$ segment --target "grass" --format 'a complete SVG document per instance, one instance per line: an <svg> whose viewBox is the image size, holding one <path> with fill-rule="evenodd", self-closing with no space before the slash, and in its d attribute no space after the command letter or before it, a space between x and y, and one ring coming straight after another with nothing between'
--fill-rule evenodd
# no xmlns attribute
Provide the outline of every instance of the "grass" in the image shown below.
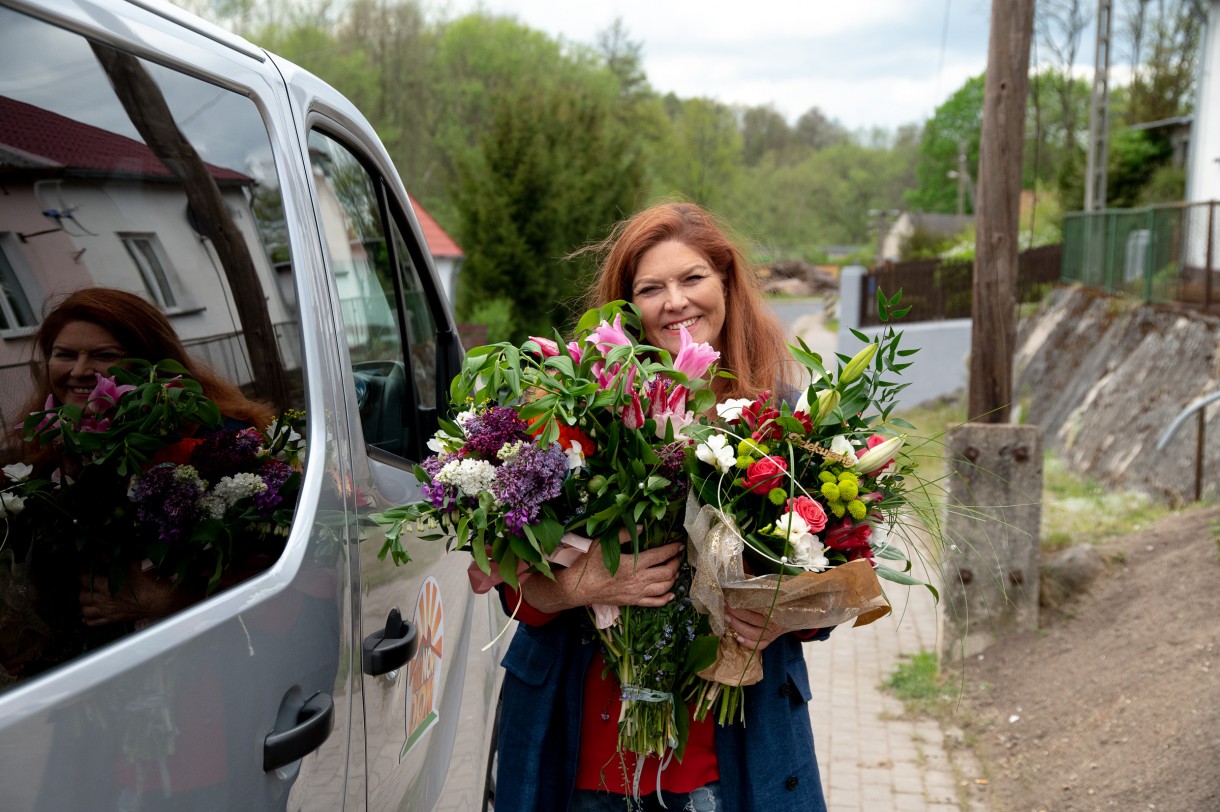
<svg viewBox="0 0 1220 812"><path fill-rule="evenodd" d="M936 654L925 651L913 655L904 655L904 662L899 663L894 672L882 687L891 691L903 704L908 714L924 714L943 719L952 712L958 701L957 688L945 681L939 673Z"/></svg>

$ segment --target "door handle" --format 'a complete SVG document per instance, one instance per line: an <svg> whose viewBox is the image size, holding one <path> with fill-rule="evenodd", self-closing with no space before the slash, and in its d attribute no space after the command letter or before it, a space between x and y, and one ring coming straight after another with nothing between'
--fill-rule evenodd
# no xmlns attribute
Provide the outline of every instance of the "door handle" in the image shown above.
<svg viewBox="0 0 1220 812"><path fill-rule="evenodd" d="M375 632L364 639L362 646L362 670L367 675L376 676L398 669L414 657L418 647L418 637L416 628L411 622L402 620L399 610L395 608L389 612L384 630Z"/></svg>
<svg viewBox="0 0 1220 812"><path fill-rule="evenodd" d="M281 705L274 730L265 737L263 771L269 772L293 763L319 748L328 738L334 727L334 701L329 694L319 692L302 702L300 688L293 687L286 695Z"/></svg>

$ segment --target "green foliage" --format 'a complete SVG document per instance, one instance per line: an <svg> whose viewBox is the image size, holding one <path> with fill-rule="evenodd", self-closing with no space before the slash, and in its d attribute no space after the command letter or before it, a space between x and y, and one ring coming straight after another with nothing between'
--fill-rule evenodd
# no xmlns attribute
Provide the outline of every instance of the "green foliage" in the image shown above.
<svg viewBox="0 0 1220 812"><path fill-rule="evenodd" d="M939 672L936 655L928 651L921 651L913 655L904 655L904 661L899 663L890 677L881 686L893 693L903 704L908 713L923 713L939 715L948 709L955 701L954 693Z"/></svg>
<svg viewBox="0 0 1220 812"><path fill-rule="evenodd" d="M513 307L512 301L504 297L496 297L477 302L471 310L468 319L472 323L485 325L487 329L487 343L494 344L512 340L514 322Z"/></svg>
<svg viewBox="0 0 1220 812"><path fill-rule="evenodd" d="M1107 206L1115 208L1130 208L1138 204L1143 189L1149 182L1158 169L1166 165L1172 154L1172 147L1164 136L1148 130L1124 129L1112 136L1109 151L1109 165L1107 183Z"/></svg>
<svg viewBox="0 0 1220 812"><path fill-rule="evenodd" d="M981 75L970 79L936 110L925 126L923 138L920 144L917 172L919 185L907 193L906 199L911 208L919 211L949 213L956 212L957 180L948 177L948 172L957 170L959 148L964 148L966 155L965 166L973 178L977 173L979 148L982 120L985 76Z"/></svg>

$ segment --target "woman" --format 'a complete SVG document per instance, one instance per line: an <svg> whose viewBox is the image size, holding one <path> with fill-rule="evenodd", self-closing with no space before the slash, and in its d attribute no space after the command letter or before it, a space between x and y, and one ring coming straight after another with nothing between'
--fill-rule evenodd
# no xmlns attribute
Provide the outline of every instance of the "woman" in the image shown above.
<svg viewBox="0 0 1220 812"><path fill-rule="evenodd" d="M246 398L239 388L190 356L164 313L148 300L123 290L106 288L82 288L68 295L48 312L35 335L34 393L19 414L25 415L45 409L49 392L52 406L73 405L84 407L99 375L105 376L126 357L154 361L172 360L184 366L189 376L201 383L203 394L217 404L228 424L265 427L275 418L272 406ZM105 578L82 575L79 590L80 614L86 626L105 626L121 622L143 625L201 599L201 591L189 587L173 588L167 580L133 569L124 587L112 596ZM55 448L41 448L20 439L22 427L14 428L21 459L49 472L57 465Z"/></svg>
<svg viewBox="0 0 1220 812"><path fill-rule="evenodd" d="M505 602L521 621L507 655L499 744L498 808L512 810L624 810L633 787L634 761L623 765L615 753L619 701L616 686L602 676L602 658L583 607L592 603L660 607L672 600L682 544L674 543L641 553L634 565L627 558L614 576L605 569L597 546L551 580L533 577L522 584L520 597L505 589ZM693 204L671 203L650 207L619 224L605 242L593 248L605 257L587 302L592 308L620 298L633 302L641 311L645 341L677 354L681 327L721 352L721 367L735 374L714 383L718 398L753 397L768 389L790 398L796 393L784 376L791 363L782 328L760 297L756 278L741 252L709 213ZM638 790L644 805L662 800L668 809L717 810L824 810L807 703L810 693L801 640L825 638L827 632L782 629L754 611L729 611L727 622L742 644L762 651L764 680L746 689L746 723L719 727L709 718L691 725L685 756L666 765L646 761Z"/></svg>

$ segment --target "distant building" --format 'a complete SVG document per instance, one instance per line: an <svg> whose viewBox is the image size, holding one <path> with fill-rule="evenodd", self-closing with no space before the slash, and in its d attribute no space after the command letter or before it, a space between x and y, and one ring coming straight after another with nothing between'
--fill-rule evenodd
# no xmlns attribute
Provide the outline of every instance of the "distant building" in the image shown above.
<svg viewBox="0 0 1220 812"><path fill-rule="evenodd" d="M464 259L464 253L456 242L434 219L415 198L411 197L410 201L433 259L440 281L442 289L451 306L455 306L456 280Z"/></svg>
<svg viewBox="0 0 1220 812"><path fill-rule="evenodd" d="M902 212L890 227L882 241L880 261L898 261L901 257L904 243L918 231L937 237L950 238L962 233L973 223L974 217L970 215L933 214L913 212Z"/></svg>

